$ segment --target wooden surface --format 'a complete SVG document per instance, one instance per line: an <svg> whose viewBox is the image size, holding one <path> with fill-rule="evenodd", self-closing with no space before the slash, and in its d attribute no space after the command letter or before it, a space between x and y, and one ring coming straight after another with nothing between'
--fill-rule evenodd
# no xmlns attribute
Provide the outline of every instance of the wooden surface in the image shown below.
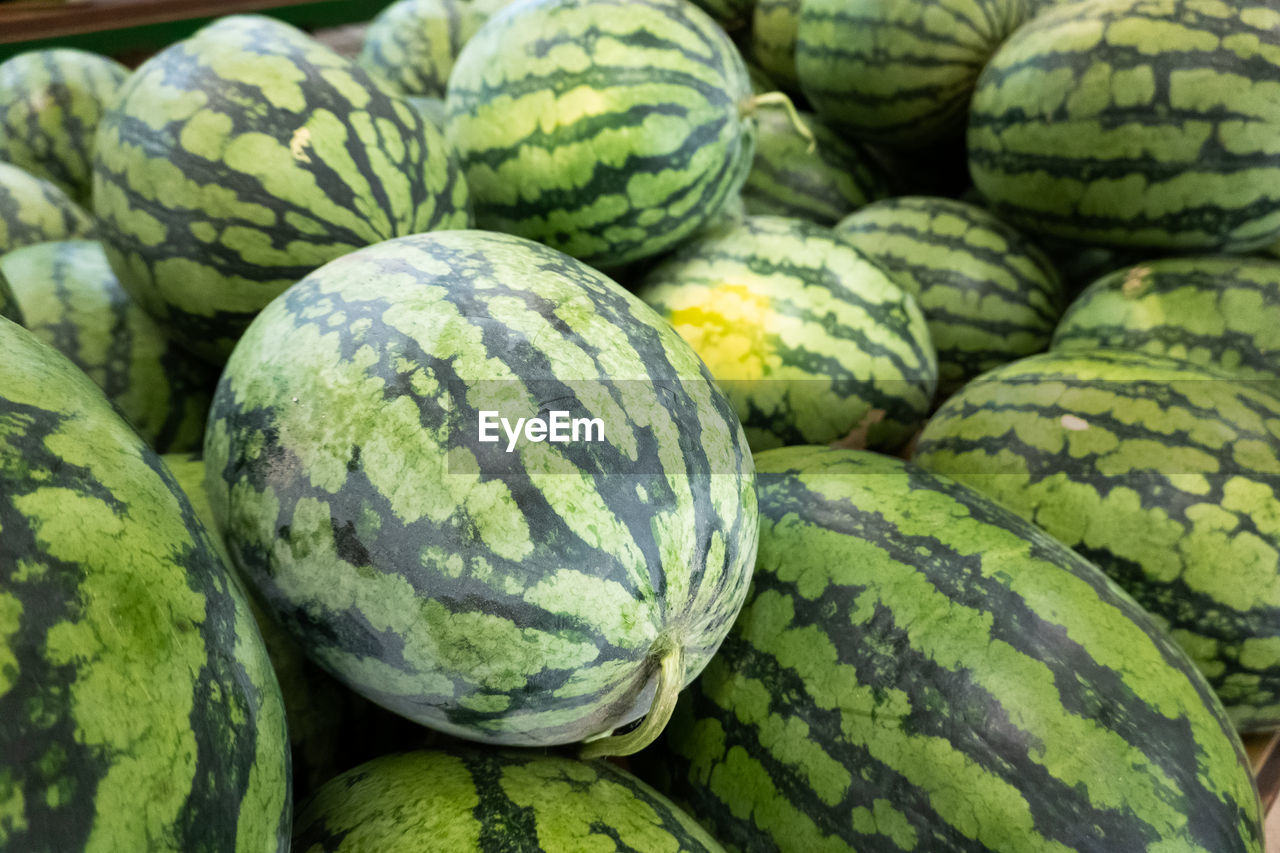
<svg viewBox="0 0 1280 853"><path fill-rule="evenodd" d="M1266 853L1280 853L1280 734L1247 736L1243 739L1247 754L1256 779L1265 816L1264 829Z"/></svg>
<svg viewBox="0 0 1280 853"><path fill-rule="evenodd" d="M0 43L28 41L182 20L264 10L302 4L308 0L68 0L59 3L37 2L0 3Z"/></svg>

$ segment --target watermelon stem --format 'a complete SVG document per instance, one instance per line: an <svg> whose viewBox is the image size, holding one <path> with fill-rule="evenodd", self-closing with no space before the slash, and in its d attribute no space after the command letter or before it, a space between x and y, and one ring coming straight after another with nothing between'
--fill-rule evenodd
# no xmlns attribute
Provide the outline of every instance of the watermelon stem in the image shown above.
<svg viewBox="0 0 1280 853"><path fill-rule="evenodd" d="M656 690L653 702L647 714L635 729L622 735L604 737L584 744L579 757L585 760L614 756L622 756L634 754L653 742L666 726L671 716L684 681L684 650L682 644L674 643L660 657Z"/></svg>
<svg viewBox="0 0 1280 853"><path fill-rule="evenodd" d="M782 91L776 91L754 95L746 102L742 111L744 116L752 116L759 106L781 105L786 111L795 130L808 142L808 153L813 153L816 147L816 139L811 129L804 122L790 97Z"/></svg>

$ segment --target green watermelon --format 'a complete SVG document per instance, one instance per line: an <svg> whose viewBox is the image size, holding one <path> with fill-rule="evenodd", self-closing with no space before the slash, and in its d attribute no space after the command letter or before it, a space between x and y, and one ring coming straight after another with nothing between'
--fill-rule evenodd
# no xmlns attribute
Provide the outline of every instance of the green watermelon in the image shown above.
<svg viewBox="0 0 1280 853"><path fill-rule="evenodd" d="M241 589L219 560L208 535L160 460L114 411L100 390L72 363L16 324L0 319L0 512L0 849L7 851L240 851L264 853L287 852L291 825L289 758L280 690Z"/></svg>
<svg viewBox="0 0 1280 853"><path fill-rule="evenodd" d="M28 246L0 256L0 278L9 281L29 329L87 373L125 417L158 453L191 450L201 446L205 420L218 374L173 344L154 320L124 292L109 265L100 243L93 241L57 241Z"/></svg>
<svg viewBox="0 0 1280 853"><path fill-rule="evenodd" d="M794 62L799 86L818 115L860 140L917 147L949 139L962 133L966 109L980 70L1007 36L1031 16L1037 0L805 0L799 6L794 45Z"/></svg>
<svg viewBox="0 0 1280 853"><path fill-rule="evenodd" d="M789 91L799 91L795 64L796 36L801 4L800 0L756 0L753 13L753 21L749 42L750 55L762 68L769 75Z"/></svg>
<svg viewBox="0 0 1280 853"><path fill-rule="evenodd" d="M98 236L96 223L91 216L77 205L53 183L37 177L12 164L0 162L0 255L18 248L46 241L82 239L92 239Z"/></svg>
<svg viewBox="0 0 1280 853"><path fill-rule="evenodd" d="M650 271L638 293L692 345L733 402L754 451L789 444L843 442L887 450L900 448L924 421L936 385L937 366L925 321L916 303L879 265L828 229L803 220L761 216L688 244Z"/></svg>
<svg viewBox="0 0 1280 853"><path fill-rule="evenodd" d="M750 596L722 649L681 701L657 751L645 753L650 773L730 848L755 851L855 851L1121 853L1261 853L1260 808L1239 740L1207 684L1167 635L1098 569L1018 517L962 485L896 459L850 450L796 446L757 454L762 538Z"/></svg>
<svg viewBox="0 0 1280 853"><path fill-rule="evenodd" d="M799 113L799 119L813 135L812 142L803 136L786 109L762 108L757 112L758 132L754 160L741 193L747 213L754 215L773 215L804 218L823 225L833 225L842 217L870 202L890 196L888 179L879 161L863 147L849 143L812 113Z"/></svg>
<svg viewBox="0 0 1280 853"><path fill-rule="evenodd" d="M0 161L7 161L55 184L79 204L89 204L91 193L91 158L96 129L106 107L112 102L129 72L125 66L104 56L66 47L25 52L0 63Z"/></svg>
<svg viewBox="0 0 1280 853"><path fill-rule="evenodd" d="M325 262L360 247L395 236L468 224L466 184L437 132L404 101L381 87L362 69L287 24L256 16L231 16L152 56L129 78L115 107L107 112L99 127L94 165L94 208L103 223L108 256L123 286L186 348L220 365L253 315L285 288Z"/></svg>
<svg viewBox="0 0 1280 853"><path fill-rule="evenodd" d="M410 752L379 757L329 782L300 810L293 845L294 853L414 853L429 850L487 853L570 853L574 851L639 851L646 853L719 853L723 849L689 816L641 780L605 761L588 762L530 752L465 750Z"/></svg>
<svg viewBox="0 0 1280 853"><path fill-rule="evenodd" d="M211 502L233 559L312 658L357 692L402 715L455 736L499 744L550 745L599 737L650 712L633 740L591 746L615 751L652 738L665 722L675 692L699 672L724 636L746 592L756 541L754 477L742 426L703 364L666 323L616 283L556 250L510 235L460 230L398 238L330 263L282 294L259 316L235 349L215 394L205 446ZM556 444L547 431L511 441L495 424L487 442L479 422L487 417L599 420Z"/></svg>
<svg viewBox="0 0 1280 853"><path fill-rule="evenodd" d="M463 46L485 21L492 10L472 0L398 0L387 7L375 17L366 31L357 63L389 83L396 91L409 95L444 98L451 69Z"/></svg>
<svg viewBox="0 0 1280 853"><path fill-rule="evenodd" d="M968 154L973 181L1000 216L1018 227L1100 245L1156 247L1183 250L1260 247L1275 240L1280 226L1280 150L1273 142L1280 134L1280 99L1275 93L1280 55L1280 15L1272 2L1199 0L1094 0L1052 6L1009 38L982 71L969 113Z"/></svg>
<svg viewBox="0 0 1280 853"><path fill-rule="evenodd" d="M922 432L915 458L921 465L969 484L1028 519L1097 564L1166 625L1210 681L1241 732L1280 728L1280 400L1255 382L1230 380L1186 362L1120 350L1054 351L1002 366L973 381L941 407Z"/></svg>
<svg viewBox="0 0 1280 853"><path fill-rule="evenodd" d="M985 210L963 202L933 197L905 196L877 202L854 212L837 224L835 231L890 272L899 285L916 297L925 316L938 357L939 395L948 396L970 379L995 366L1046 349L1065 302L1062 284L1053 265L1029 240Z"/></svg>
<svg viewBox="0 0 1280 853"><path fill-rule="evenodd" d="M755 130L748 73L734 44L706 14L686 0L531 0L507 7L489 20L463 49L448 84L448 138L464 164L480 227L538 240L597 267L611 268L665 252L696 232L739 190L752 164Z"/></svg>
<svg viewBox="0 0 1280 853"><path fill-rule="evenodd" d="M1202 257L1150 261L1121 269L1099 279L1071 304L1053 334L1054 350L1108 348L1136 350L1183 359L1246 378L1280 381L1280 262L1248 258Z"/></svg>

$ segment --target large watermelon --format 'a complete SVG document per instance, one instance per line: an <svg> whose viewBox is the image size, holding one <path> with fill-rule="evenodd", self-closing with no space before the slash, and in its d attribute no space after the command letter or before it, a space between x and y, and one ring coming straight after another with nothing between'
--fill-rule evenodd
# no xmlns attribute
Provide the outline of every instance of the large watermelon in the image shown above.
<svg viewBox="0 0 1280 853"><path fill-rule="evenodd" d="M1137 350L1178 358L1248 378L1280 380L1280 262L1253 258L1199 257L1149 261L1114 271L1095 282L1071 304L1055 330L1052 345L1055 349L1086 349L1102 347Z"/></svg>
<svg viewBox="0 0 1280 853"><path fill-rule="evenodd" d="M445 853L596 853L719 853L723 849L695 821L651 787L608 762L587 762L530 752L457 750L409 752L377 758L330 781L301 810L295 833L294 853L423 853L430 850Z"/></svg>
<svg viewBox="0 0 1280 853"><path fill-rule="evenodd" d="M741 186L752 163L755 128L749 104L752 95L746 69L736 47L706 14L686 0L532 0L510 6L490 19L463 49L448 83L449 141L456 147L474 196L478 225L540 241L596 266L614 267L671 249L711 219Z"/></svg>
<svg viewBox="0 0 1280 853"><path fill-rule="evenodd" d="M919 147L960 134L969 98L982 67L1000 45L1032 12L1039 0L806 0L799 4L793 58L799 86L818 114L858 139Z"/></svg>
<svg viewBox="0 0 1280 853"><path fill-rule="evenodd" d="M756 541L754 478L745 439L733 410L697 357L667 324L617 284L556 250L510 235L461 230L399 238L332 262L284 293L261 314L234 351L216 392L205 442L211 500L232 557L311 656L355 690L403 715L452 734L488 742L533 745L568 743L602 735L655 709L635 740L642 741L663 725L675 692L700 671L726 632L745 594ZM491 418L600 419L563 442L546 440L549 432L510 441L496 423L484 442L479 421L487 410Z"/></svg>
<svg viewBox="0 0 1280 853"><path fill-rule="evenodd" d="M55 184L79 204L89 204L91 192L91 158L96 129L104 111L129 73L126 67L107 57L75 49L58 48L24 52L0 64L0 161L7 161Z"/></svg>
<svg viewBox="0 0 1280 853"><path fill-rule="evenodd" d="M0 281L8 280L30 331L62 353L90 376L119 410L158 453L189 450L201 446L206 416L218 374L171 342L157 323L124 292L110 267L100 243L93 241L56 241L25 247L0 256Z"/></svg>
<svg viewBox="0 0 1280 853"><path fill-rule="evenodd" d="M850 214L837 224L835 231L888 270L900 286L916 297L925 316L938 357L939 395L949 395L971 378L995 366L1046 349L1065 301L1061 280L1050 261L1027 238L980 207L946 198L906 196L876 202Z"/></svg>
<svg viewBox="0 0 1280 853"><path fill-rule="evenodd" d="M727 845L743 851L876 851L1045 853L1261 853L1259 805L1239 741L1208 685L1168 636L1099 570L1026 522L966 487L898 460L857 451L795 446L757 454L762 537L749 599L719 653L682 699L660 745L645 755L650 771Z"/></svg>
<svg viewBox="0 0 1280 853"><path fill-rule="evenodd" d="M439 134L404 101L379 85L362 69L287 24L256 16L231 16L150 58L127 80L119 101L100 124L94 160L94 209L102 221L109 258L124 287L186 347L219 365L256 312L285 288L325 262L360 247L396 236L468 224L467 189Z"/></svg>
<svg viewBox="0 0 1280 853"><path fill-rule="evenodd" d="M789 444L844 442L888 450L900 448L924 421L935 389L937 366L927 327L914 297L898 286L884 269L828 229L803 220L762 215L705 236L681 248L647 275L638 294L674 326L705 362L736 407L754 451Z"/></svg>
<svg viewBox="0 0 1280 853"><path fill-rule="evenodd" d="M17 853L92 851L236 851L270 853L287 851L291 814L287 741L279 688L240 587L217 558L207 533L159 459L117 415L98 388L65 358L16 325L0 318L0 530L0 849Z"/></svg>
<svg viewBox="0 0 1280 853"><path fill-rule="evenodd" d="M1280 134L1280 28L1274 3L1263 0L1085 0L1053 6L1013 34L982 71L969 113L968 152L973 181L1004 219L1027 229L1097 244L1192 249L1260 247L1274 240L1280 225L1280 149L1273 142Z"/></svg>
<svg viewBox="0 0 1280 853"><path fill-rule="evenodd" d="M0 254L25 246L47 241L97 238L97 227L92 217L71 200L68 195L51 182L37 177L12 164L0 162Z"/></svg>
<svg viewBox="0 0 1280 853"><path fill-rule="evenodd" d="M1280 728L1280 400L1252 381L1232 381L1183 361L1117 350L1053 351L1000 367L971 382L941 407L923 431L915 458L926 467L965 482L1027 518L1096 563L1169 628L1204 673L1242 731Z"/></svg>

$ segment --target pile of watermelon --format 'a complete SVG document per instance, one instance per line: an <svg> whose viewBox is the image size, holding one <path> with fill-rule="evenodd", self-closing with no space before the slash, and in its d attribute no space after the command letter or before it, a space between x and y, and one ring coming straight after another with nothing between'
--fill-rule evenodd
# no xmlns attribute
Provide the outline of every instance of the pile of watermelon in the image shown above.
<svg viewBox="0 0 1280 853"><path fill-rule="evenodd" d="M372 20L356 56L266 15L228 15L132 67L75 49L27 50L0 67L0 851L722 851L1262 853L1265 806L1243 742L1280 733L1280 13L1263 0L396 0Z"/></svg>

